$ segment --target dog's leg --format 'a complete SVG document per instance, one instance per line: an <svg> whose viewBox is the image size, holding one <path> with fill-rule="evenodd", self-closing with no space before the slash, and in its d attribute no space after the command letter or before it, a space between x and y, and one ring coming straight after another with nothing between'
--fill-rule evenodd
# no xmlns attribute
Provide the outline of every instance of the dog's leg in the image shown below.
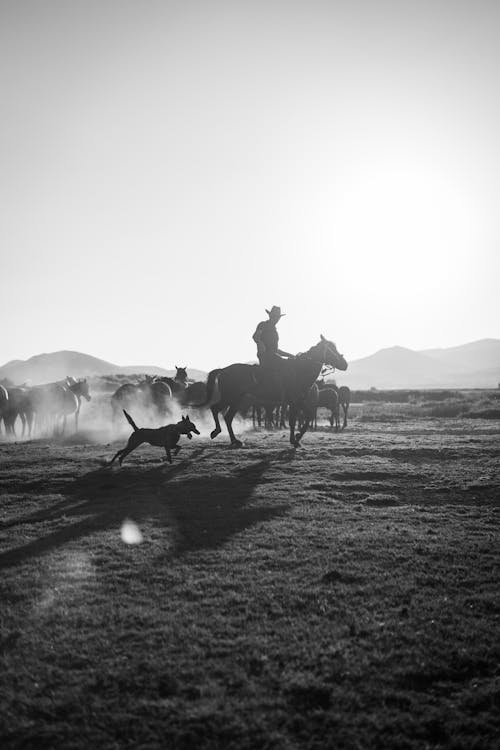
<svg viewBox="0 0 500 750"><path fill-rule="evenodd" d="M132 452L137 446L133 446L135 447L129 448L128 447L122 450L122 454L119 459L119 464L122 465L124 458Z"/></svg>
<svg viewBox="0 0 500 750"><path fill-rule="evenodd" d="M115 459L121 455L124 449L121 449L117 451L117 452L111 460L110 463L111 465L115 460Z"/></svg>
<svg viewBox="0 0 500 750"><path fill-rule="evenodd" d="M113 459L119 456L119 462L121 466L124 458L128 455L140 445L144 442L141 438L138 432L131 435L125 448L119 451Z"/></svg>

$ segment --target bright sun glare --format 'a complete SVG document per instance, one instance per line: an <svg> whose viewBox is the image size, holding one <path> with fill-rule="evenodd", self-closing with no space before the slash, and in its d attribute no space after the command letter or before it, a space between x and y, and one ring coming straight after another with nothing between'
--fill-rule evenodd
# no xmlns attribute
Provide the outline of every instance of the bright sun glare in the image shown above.
<svg viewBox="0 0 500 750"><path fill-rule="evenodd" d="M380 164L371 163L351 184L344 184L341 193L335 197L335 228L336 242L352 260L359 262L357 280L367 288L379 283L383 289L391 279L399 280L410 273L412 284L421 283L427 291L440 285L443 274L449 272L452 261L456 269L460 267L460 262L472 248L473 231L478 219L474 216L470 198L466 200L460 184L442 170L438 170L430 164L383 160ZM405 294L404 285L400 291Z"/></svg>

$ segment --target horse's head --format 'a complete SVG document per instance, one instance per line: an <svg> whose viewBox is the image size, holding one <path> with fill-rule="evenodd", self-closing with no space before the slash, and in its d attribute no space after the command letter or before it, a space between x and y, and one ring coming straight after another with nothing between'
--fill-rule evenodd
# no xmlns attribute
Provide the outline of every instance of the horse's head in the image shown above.
<svg viewBox="0 0 500 750"><path fill-rule="evenodd" d="M87 379L79 379L78 384L77 382L79 395L83 397L88 401L92 400L91 399L91 398L89 390L89 385Z"/></svg>
<svg viewBox="0 0 500 750"><path fill-rule="evenodd" d="M146 394L151 392L152 386L155 381L154 377L149 375L145 375L143 380L138 383L137 389L141 392Z"/></svg>
<svg viewBox="0 0 500 750"><path fill-rule="evenodd" d="M329 366L343 371L347 370L348 365L343 355L338 352L335 344L327 339L322 335L320 337L320 341L314 349L317 349L321 359L322 363Z"/></svg>
<svg viewBox="0 0 500 750"><path fill-rule="evenodd" d="M185 367L179 367L175 364L176 374L174 380L184 385L187 383L188 377L187 372L187 368Z"/></svg>

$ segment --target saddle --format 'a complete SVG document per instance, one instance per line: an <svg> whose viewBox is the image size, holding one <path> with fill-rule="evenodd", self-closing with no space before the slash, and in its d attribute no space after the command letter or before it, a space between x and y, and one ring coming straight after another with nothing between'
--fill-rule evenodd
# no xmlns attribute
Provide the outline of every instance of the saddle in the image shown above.
<svg viewBox="0 0 500 750"><path fill-rule="evenodd" d="M284 395L285 385L284 373L279 369L275 369L266 365L252 365L252 379L255 385L254 394L263 401L274 401L278 402L282 400Z"/></svg>

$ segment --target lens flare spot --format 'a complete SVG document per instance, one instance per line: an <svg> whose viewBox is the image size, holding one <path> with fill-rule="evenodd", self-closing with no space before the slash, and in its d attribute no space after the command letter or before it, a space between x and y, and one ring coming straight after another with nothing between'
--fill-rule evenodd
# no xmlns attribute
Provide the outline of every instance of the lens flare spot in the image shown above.
<svg viewBox="0 0 500 750"><path fill-rule="evenodd" d="M143 541L143 537L141 532L139 528L136 523L129 519L125 519L122 524L121 529L121 538L123 542L130 545L139 544Z"/></svg>

